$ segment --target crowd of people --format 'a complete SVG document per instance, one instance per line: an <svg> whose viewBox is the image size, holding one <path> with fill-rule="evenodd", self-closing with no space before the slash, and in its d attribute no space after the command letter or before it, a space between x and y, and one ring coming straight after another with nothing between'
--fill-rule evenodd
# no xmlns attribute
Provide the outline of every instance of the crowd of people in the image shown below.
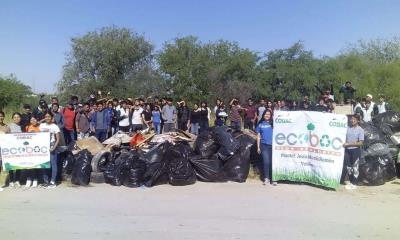
<svg viewBox="0 0 400 240"><path fill-rule="evenodd" d="M101 142L117 132L136 133L146 129L153 129L156 134L169 132L176 128L197 135L209 128L210 123L216 126L228 125L233 128L239 130L243 128L255 131L258 135L257 141L258 151L263 156L265 184L270 182L271 176L273 115L275 111L295 111L299 110L335 113L336 103L332 88L323 92L318 88L321 94L316 105L311 101L309 96L305 95L301 101L295 101L260 99L257 103L250 97L244 105L237 98L233 98L226 106L223 100L217 99L214 106L211 110L207 102L193 103L190 109L185 100L179 100L174 103L173 98L150 98L104 99L96 100L93 95L86 102L80 102L77 96L72 96L66 106L61 106L57 97L52 97L49 104L41 97L38 106L33 108L28 104L24 104L22 113L16 112L12 114L12 122L8 125L4 123L5 113L0 111L0 132L5 133L34 132L49 131L51 138L51 172L35 170L25 170L26 179L26 187L37 187L39 178L43 181L44 186L51 188L56 187L57 161L57 146L69 144L74 141L94 136ZM339 91L343 96L344 102L353 104L353 114L354 126L358 126L359 121L369 122L374 114L379 114L390 109L384 96L380 96L379 103L374 103L369 93L365 98L353 100L356 90L352 87L351 82L347 82ZM361 132L358 128L356 132L349 135L350 141L346 147L346 154L345 163L353 161L358 152L353 149L362 144ZM20 171L10 171L10 187L20 186ZM1 181L0 187L5 185ZM271 183L276 186L276 181Z"/></svg>

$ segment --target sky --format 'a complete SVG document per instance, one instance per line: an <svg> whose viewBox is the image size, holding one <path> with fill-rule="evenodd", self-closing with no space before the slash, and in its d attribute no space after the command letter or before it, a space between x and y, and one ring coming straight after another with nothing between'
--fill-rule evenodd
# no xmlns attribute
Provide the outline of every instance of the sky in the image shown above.
<svg viewBox="0 0 400 240"><path fill-rule="evenodd" d="M163 44L176 38L191 35L197 36L201 42L215 41L221 39L238 42L241 47L250 49L262 54L274 49L290 47L296 41L303 41L307 50L312 50L316 56L335 56L348 44L363 40L370 40L378 38L389 38L400 36L400 1L396 0L262 0L258 1L228 0L161 0L157 1L79 0L46 0L40 1L0 0L0 75L15 74L19 81L30 86L36 92L54 93L56 89L54 84L62 78L62 67L65 62L65 58L71 47L71 38L82 36L86 33L107 26L125 27L144 35L158 50L162 49Z"/></svg>

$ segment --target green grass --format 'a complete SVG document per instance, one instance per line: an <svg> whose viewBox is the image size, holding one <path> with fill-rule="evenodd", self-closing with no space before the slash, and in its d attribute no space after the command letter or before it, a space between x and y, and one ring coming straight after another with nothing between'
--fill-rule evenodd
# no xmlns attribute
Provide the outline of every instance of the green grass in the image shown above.
<svg viewBox="0 0 400 240"><path fill-rule="evenodd" d="M337 189L339 185L339 180L335 179L330 176L319 175L311 174L310 172L306 171L292 171L285 169L281 169L277 170L273 170L273 180L276 181L283 180L287 180L297 182L306 182L312 184L323 186L328 188Z"/></svg>

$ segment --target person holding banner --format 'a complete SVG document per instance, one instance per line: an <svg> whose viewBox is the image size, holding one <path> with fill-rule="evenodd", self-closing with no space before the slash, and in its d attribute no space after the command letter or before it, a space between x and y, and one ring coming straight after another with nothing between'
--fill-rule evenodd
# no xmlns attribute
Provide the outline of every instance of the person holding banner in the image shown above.
<svg viewBox="0 0 400 240"><path fill-rule="evenodd" d="M346 139L346 143L343 144L345 151L344 161L342 173L342 181L344 181L345 187L347 190L351 190L356 189L355 182L355 177L351 174L350 170L354 167L354 163L361 157L361 148L363 144L364 138L364 131L359 125L360 119L360 115L351 115L351 126L347 130Z"/></svg>
<svg viewBox="0 0 400 240"><path fill-rule="evenodd" d="M41 124L40 125L40 131L45 132L50 132L50 157L51 173L51 177L50 184L46 187L51 188L55 188L56 186L57 168L57 159L58 159L56 151L55 151L59 143L60 139L60 130L58 126L54 123L53 122L53 113L49 111L47 112L46 112L44 116L45 122ZM44 174L43 179L46 185L48 182L48 175Z"/></svg>
<svg viewBox="0 0 400 240"><path fill-rule="evenodd" d="M3 134L9 133L10 132L10 128L4 123L5 115L6 114L2 111L0 111L0 135ZM5 182L8 176L6 171L5 173L1 168L2 168L2 164L1 153L0 155L0 192L4 190L3 188L5 184ZM1 151L1 147L0 149Z"/></svg>
<svg viewBox="0 0 400 240"><path fill-rule="evenodd" d="M22 171L26 171L27 176L27 180L25 186L26 188L33 187L31 188L36 188L38 184L38 178L39 174L40 174L38 169L27 169L29 170L24 170ZM40 132L40 125L38 121L35 116L31 116L30 123L26 128L25 131L29 133L36 132Z"/></svg>
<svg viewBox="0 0 400 240"><path fill-rule="evenodd" d="M263 170L264 180L263 184L266 185L270 183L275 187L278 183L274 181L271 182L272 174L272 140L273 136L272 115L272 111L266 110L263 114L259 124L256 128L257 136L257 147L258 153L262 155L263 163Z"/></svg>
<svg viewBox="0 0 400 240"><path fill-rule="evenodd" d="M21 122L22 117L20 113L16 112L12 115L13 124L12 122L10 125L10 133L22 133ZM9 186L12 187L20 187L20 180L19 182L20 174L20 170L11 170L10 172L9 170L10 180Z"/></svg>

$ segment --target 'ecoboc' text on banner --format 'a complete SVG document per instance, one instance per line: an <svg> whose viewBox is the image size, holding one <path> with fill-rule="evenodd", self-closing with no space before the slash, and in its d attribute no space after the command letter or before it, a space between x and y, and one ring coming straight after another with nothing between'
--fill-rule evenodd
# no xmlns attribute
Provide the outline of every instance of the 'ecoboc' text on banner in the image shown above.
<svg viewBox="0 0 400 240"><path fill-rule="evenodd" d="M347 116L343 115L327 113L302 111L276 111L274 115L273 146L272 177L274 181L283 180L287 180L301 182L306 182L334 189L339 187L343 164L344 154L343 142L345 144L347 128Z"/></svg>
<svg viewBox="0 0 400 240"><path fill-rule="evenodd" d="M3 169L7 171L11 170L22 169L45 168L50 168L50 133L46 132L42 132L38 133L26 133L4 134L0 135L0 144L2 161Z"/></svg>

